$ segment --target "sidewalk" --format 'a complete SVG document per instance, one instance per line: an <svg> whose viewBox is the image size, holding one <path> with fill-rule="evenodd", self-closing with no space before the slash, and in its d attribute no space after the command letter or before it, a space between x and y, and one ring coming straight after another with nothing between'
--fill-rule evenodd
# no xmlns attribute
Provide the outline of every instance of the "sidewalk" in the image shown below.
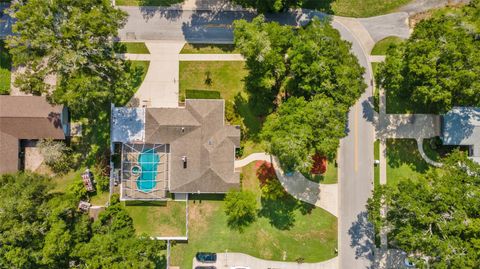
<svg viewBox="0 0 480 269"><path fill-rule="evenodd" d="M273 261L265 260L253 257L249 255L241 253L217 253L217 261L214 263L201 263L197 261L194 256L193 261L193 269L197 266L216 266L216 268L230 268L234 266L248 267L252 269L338 269L338 257L336 257L326 261L317 263L303 263L291 262Z"/></svg>

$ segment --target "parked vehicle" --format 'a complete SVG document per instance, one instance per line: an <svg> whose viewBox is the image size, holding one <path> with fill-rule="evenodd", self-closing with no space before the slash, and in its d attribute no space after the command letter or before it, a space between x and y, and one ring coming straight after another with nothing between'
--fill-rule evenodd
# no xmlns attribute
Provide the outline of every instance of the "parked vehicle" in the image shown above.
<svg viewBox="0 0 480 269"><path fill-rule="evenodd" d="M202 252L198 252L196 255L196 257L197 261L207 263L212 263L216 262L217 258L217 257L216 253Z"/></svg>

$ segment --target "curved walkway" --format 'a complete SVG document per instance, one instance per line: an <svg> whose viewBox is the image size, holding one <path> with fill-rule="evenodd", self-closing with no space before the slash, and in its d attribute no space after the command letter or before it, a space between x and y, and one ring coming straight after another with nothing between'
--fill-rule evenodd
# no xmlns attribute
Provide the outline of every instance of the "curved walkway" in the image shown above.
<svg viewBox="0 0 480 269"><path fill-rule="evenodd" d="M202 263L197 261L196 258L193 258L193 269L197 266L215 266L218 268L229 268L233 266L247 266L253 269L329 269L338 268L338 257L336 257L326 261L317 263L306 263L288 262L265 260L254 257L246 254L240 253L217 253L217 261L214 263Z"/></svg>
<svg viewBox="0 0 480 269"><path fill-rule="evenodd" d="M265 153L254 153L240 160L235 161L235 168L240 168L254 161L266 161L272 163L276 173L277 177L287 192L298 200L314 205L323 209L335 216L338 217L338 184L320 184L309 180L300 173L296 172L286 175L280 166L278 159L274 156L269 155Z"/></svg>
<svg viewBox="0 0 480 269"><path fill-rule="evenodd" d="M423 146L423 140L425 139L421 138L421 137L416 139L418 150L423 159L429 164L436 167L440 167L444 164L437 162L436 162L432 160L428 157L424 151Z"/></svg>

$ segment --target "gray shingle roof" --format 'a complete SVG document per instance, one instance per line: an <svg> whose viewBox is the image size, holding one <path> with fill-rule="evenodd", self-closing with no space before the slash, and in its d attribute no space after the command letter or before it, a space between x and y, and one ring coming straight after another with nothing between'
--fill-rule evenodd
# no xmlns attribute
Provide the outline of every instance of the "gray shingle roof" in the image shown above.
<svg viewBox="0 0 480 269"><path fill-rule="evenodd" d="M194 100L186 100L185 108L147 108L145 120L145 143L158 144L170 144L170 191L193 193L200 192L207 193L226 192L230 189L239 187L239 174L234 172L235 148L240 146L240 129L236 126L225 125L224 114L224 100L210 100L196 99ZM183 168L182 156L187 156L187 168Z"/></svg>

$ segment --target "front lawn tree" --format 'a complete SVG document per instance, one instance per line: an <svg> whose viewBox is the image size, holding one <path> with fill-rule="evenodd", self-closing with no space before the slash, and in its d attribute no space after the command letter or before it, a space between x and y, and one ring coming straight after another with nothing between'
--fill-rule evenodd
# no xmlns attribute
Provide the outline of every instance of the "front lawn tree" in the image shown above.
<svg viewBox="0 0 480 269"><path fill-rule="evenodd" d="M467 158L466 153L455 151L443 161L444 167L434 169L421 176L416 181L410 180L400 181L397 187L391 187L375 189L373 197L368 201L369 219L374 224L389 230L389 244L408 253L409 257L415 264L417 268L480 268L480 165ZM388 211L385 219L380 214L380 207L385 205Z"/></svg>
<svg viewBox="0 0 480 269"><path fill-rule="evenodd" d="M15 83L22 91L38 95L43 94L47 95L52 102L66 104L76 115L95 115L109 104L116 92L122 92L126 86L125 70L124 61L115 56L114 48L114 39L117 35L117 31L126 22L126 14L112 6L110 0L55 0L51 1L37 0L15 2L11 8L12 15L16 20L12 30L14 34L8 37L7 43L13 58L14 65L24 67L25 71L19 73Z"/></svg>
<svg viewBox="0 0 480 269"><path fill-rule="evenodd" d="M227 216L228 225L233 228L241 231L256 219L257 211L257 202L255 196L255 194L250 191L243 191L233 190L228 192L225 198L225 202L224 209Z"/></svg>
<svg viewBox="0 0 480 269"><path fill-rule="evenodd" d="M417 24L410 38L400 45L391 47L388 51L385 63L380 64L377 78L378 84L394 95L400 95L418 107L422 107L427 111L416 111L425 112L443 113L450 110L454 106L480 106L480 42L478 38L480 31L480 16L478 16L480 8L480 0L471 1L470 5L458 10L447 9L446 11L439 11L430 18L422 21Z"/></svg>
<svg viewBox="0 0 480 269"><path fill-rule="evenodd" d="M292 97L280 105L276 113L274 113L267 117L262 132L262 136L268 145L267 151L272 154L278 157L283 169L288 172L296 170L305 171L309 171L312 165L312 156L317 153L323 156L333 158L336 154L337 149L339 145L339 139L345 136L346 114L347 110L344 106L338 105L331 99L320 94L313 97L311 101L307 101L302 97Z"/></svg>

